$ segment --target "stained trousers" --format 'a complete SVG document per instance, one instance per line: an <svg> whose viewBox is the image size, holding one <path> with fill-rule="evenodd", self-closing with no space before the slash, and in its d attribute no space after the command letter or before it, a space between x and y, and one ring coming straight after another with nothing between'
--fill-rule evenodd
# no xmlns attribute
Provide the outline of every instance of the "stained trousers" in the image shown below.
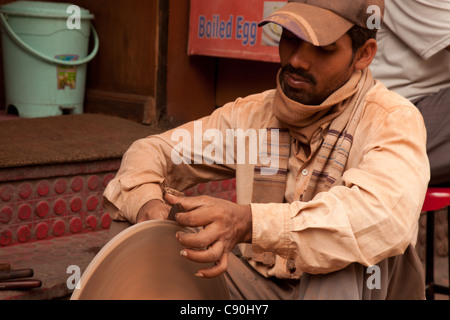
<svg viewBox="0 0 450 320"><path fill-rule="evenodd" d="M368 268L356 263L351 264L343 269L332 273L315 275L304 273L300 280L265 278L243 259L230 253L228 270L225 275L231 299L236 300L355 300L425 300L425 282L422 264L414 248L410 245L403 255L387 258L376 265Z"/></svg>

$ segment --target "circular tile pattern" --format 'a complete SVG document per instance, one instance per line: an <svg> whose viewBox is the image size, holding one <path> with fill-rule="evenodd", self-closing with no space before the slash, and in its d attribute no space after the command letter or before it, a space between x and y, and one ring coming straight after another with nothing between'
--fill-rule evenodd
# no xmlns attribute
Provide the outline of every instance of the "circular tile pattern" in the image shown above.
<svg viewBox="0 0 450 320"><path fill-rule="evenodd" d="M48 203L46 201L42 201L38 203L36 207L36 212L37 216L41 218L45 218L48 215L49 211L50 208Z"/></svg>
<svg viewBox="0 0 450 320"><path fill-rule="evenodd" d="M50 189L50 185L48 181L40 181L37 187L37 191L39 196L44 197L49 194Z"/></svg>
<svg viewBox="0 0 450 320"><path fill-rule="evenodd" d="M24 221L28 220L31 216L32 210L31 206L27 203L25 203L20 206L18 210L18 216L20 220Z"/></svg>
<svg viewBox="0 0 450 320"><path fill-rule="evenodd" d="M48 236L49 228L48 224L43 222L41 223L39 223L36 227L36 236L38 240L40 240L44 239Z"/></svg>
<svg viewBox="0 0 450 320"><path fill-rule="evenodd" d="M65 233L65 229L66 227L64 221L60 220L58 220L54 222L52 229L55 236L60 236L64 234Z"/></svg>
<svg viewBox="0 0 450 320"><path fill-rule="evenodd" d="M13 213L13 209L11 207L7 206L2 208L1 207L0 214L0 224L7 224L11 221Z"/></svg>

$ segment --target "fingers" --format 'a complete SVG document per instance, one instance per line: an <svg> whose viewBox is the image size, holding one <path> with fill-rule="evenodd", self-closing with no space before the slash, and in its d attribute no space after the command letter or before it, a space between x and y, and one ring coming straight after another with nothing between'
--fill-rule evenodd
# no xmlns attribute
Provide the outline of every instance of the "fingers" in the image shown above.
<svg viewBox="0 0 450 320"><path fill-rule="evenodd" d="M211 278L216 277L226 272L227 271L228 263L228 254L224 253L218 262L212 267L207 269L203 269L199 270L196 274L197 277Z"/></svg>
<svg viewBox="0 0 450 320"><path fill-rule="evenodd" d="M170 194L166 194L165 198L168 203L174 205L178 205L182 207L182 211L177 213L175 216L176 221L185 226L190 227L202 227L210 224L213 220L214 209L212 209L211 204L209 199L205 197L177 197Z"/></svg>
<svg viewBox="0 0 450 320"><path fill-rule="evenodd" d="M182 256L190 260L200 263L215 263L212 267L199 270L194 276L200 277L209 278L217 277L227 271L228 263L228 254L224 249L224 245L222 241L217 241L207 248L203 250L183 249L180 253ZM191 235L181 235L177 237L182 242L181 238L185 238Z"/></svg>
<svg viewBox="0 0 450 320"><path fill-rule="evenodd" d="M209 268L202 269L198 271L195 275L195 276L205 278L213 278L219 276L227 271L228 265L228 253L224 253L215 265Z"/></svg>
<svg viewBox="0 0 450 320"><path fill-rule="evenodd" d="M203 197L180 197L167 193L166 193L164 197L167 202L172 205L179 204L181 204L186 211L191 211L205 205L207 203L205 202Z"/></svg>
<svg viewBox="0 0 450 320"><path fill-rule="evenodd" d="M183 256L191 260L201 263L209 263L218 261L221 257L223 253L223 246L222 242L217 242L212 245L206 249L202 250L183 249L180 253Z"/></svg>
<svg viewBox="0 0 450 320"><path fill-rule="evenodd" d="M178 197L169 193L166 193L164 196L165 200L170 204L173 205L180 202L181 197Z"/></svg>
<svg viewBox="0 0 450 320"><path fill-rule="evenodd" d="M209 247L218 240L218 234L209 226L202 229L197 232L191 233L177 232L176 236L178 240L183 246L183 247L197 249L204 249Z"/></svg>
<svg viewBox="0 0 450 320"><path fill-rule="evenodd" d="M182 225L189 227L203 227L202 230L196 233L177 233L177 238L181 244L186 248L179 253L190 260L200 263L215 263L212 267L199 270L196 275L200 277L204 277L209 278L218 276L227 270L228 260L228 255L230 248L234 246L235 239L232 237L235 233L233 219L235 215L229 203L219 199L204 196L196 197L178 197L170 194L166 194L165 199L170 205L180 204L184 210L176 214L176 221Z"/></svg>
<svg viewBox="0 0 450 320"><path fill-rule="evenodd" d="M180 212L175 215L176 221L184 226L191 227L204 227L210 225L214 220L214 216L211 208L204 207L206 208L201 208L188 212Z"/></svg>

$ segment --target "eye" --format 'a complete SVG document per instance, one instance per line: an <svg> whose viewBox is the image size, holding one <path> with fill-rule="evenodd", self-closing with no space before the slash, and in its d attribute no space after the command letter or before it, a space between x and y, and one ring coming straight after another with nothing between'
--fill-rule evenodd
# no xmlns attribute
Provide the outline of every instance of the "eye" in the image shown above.
<svg viewBox="0 0 450 320"><path fill-rule="evenodd" d="M287 36L283 35L282 37L282 41L283 40L286 42L292 43L298 41L298 40L299 39L294 36Z"/></svg>
<svg viewBox="0 0 450 320"><path fill-rule="evenodd" d="M319 52L322 53L326 54L330 54L334 53L336 49L334 45L330 45L326 46L320 46L316 47Z"/></svg>

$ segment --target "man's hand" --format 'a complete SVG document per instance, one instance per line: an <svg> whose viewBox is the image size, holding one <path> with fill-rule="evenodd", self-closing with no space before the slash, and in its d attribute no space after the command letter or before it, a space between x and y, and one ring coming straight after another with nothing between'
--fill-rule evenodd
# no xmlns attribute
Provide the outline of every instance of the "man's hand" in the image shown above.
<svg viewBox="0 0 450 320"><path fill-rule="evenodd" d="M229 201L205 196L195 197L177 197L166 193L165 200L172 205L180 203L185 211L176 215L177 222L188 227L203 227L202 230L196 233L177 233L177 238L186 249L183 249L180 254L193 261L204 263L216 263L213 267L206 269L199 270L195 276L209 278L218 276L227 270L228 262L228 255L237 243L247 243L251 242L252 234L252 220L251 209L249 205L239 205Z"/></svg>
<svg viewBox="0 0 450 320"><path fill-rule="evenodd" d="M137 223L143 222L149 220L167 220L171 207L160 200L151 200L145 204L139 211L137 218Z"/></svg>

